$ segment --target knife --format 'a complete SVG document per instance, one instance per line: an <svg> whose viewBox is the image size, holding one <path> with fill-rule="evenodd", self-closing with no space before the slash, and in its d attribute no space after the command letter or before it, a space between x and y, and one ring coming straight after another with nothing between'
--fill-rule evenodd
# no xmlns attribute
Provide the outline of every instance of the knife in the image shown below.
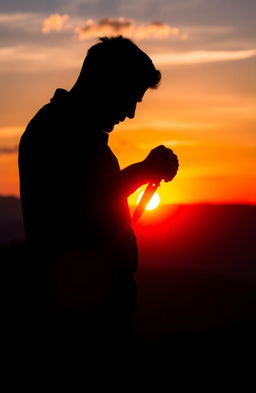
<svg viewBox="0 0 256 393"><path fill-rule="evenodd" d="M136 207L134 211L133 216L131 221L131 225L133 225L139 220L143 213L147 205L160 184L160 182L156 182L154 183L150 183L148 184L146 189L142 196L142 197L139 203Z"/></svg>

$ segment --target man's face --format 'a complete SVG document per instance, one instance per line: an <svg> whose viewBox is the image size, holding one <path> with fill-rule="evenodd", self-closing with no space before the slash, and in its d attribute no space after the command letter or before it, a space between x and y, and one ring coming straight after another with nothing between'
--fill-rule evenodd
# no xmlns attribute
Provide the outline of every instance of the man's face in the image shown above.
<svg viewBox="0 0 256 393"><path fill-rule="evenodd" d="M114 128L114 126L120 122L123 122L126 118L133 119L136 111L137 103L142 102L143 97L147 89L147 88L137 88L127 88L122 90L118 88L112 90L110 94L108 95L104 104L103 112L101 115L102 125L102 129L106 132L110 133Z"/></svg>

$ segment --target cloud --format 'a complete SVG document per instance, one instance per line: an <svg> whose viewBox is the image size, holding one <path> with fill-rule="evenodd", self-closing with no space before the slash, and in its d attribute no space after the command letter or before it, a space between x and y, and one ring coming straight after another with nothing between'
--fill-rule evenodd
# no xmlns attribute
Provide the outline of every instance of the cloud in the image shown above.
<svg viewBox="0 0 256 393"><path fill-rule="evenodd" d="M157 141L158 145L163 145L169 148L171 148L179 146L194 146L198 144L199 143L195 140L164 140L162 141ZM138 148L145 150L151 149L153 145L152 143L140 143L138 146Z"/></svg>
<svg viewBox="0 0 256 393"><path fill-rule="evenodd" d="M1 42L0 46L6 46L7 42L12 42L15 40L20 42L31 38L30 34L34 36L40 32L40 28L43 18L41 14L28 12L26 13L19 13L0 13L0 30Z"/></svg>
<svg viewBox="0 0 256 393"><path fill-rule="evenodd" d="M161 39L166 38L172 36L177 36L183 39L187 39L188 35L180 31L180 29L160 21L154 21L147 24L136 24L134 20L122 17L117 18L106 18L102 19L97 22L92 19L88 19L85 23L85 25L76 28L75 32L79 40L81 41L100 36L116 35L120 34L125 35L137 39Z"/></svg>
<svg viewBox="0 0 256 393"><path fill-rule="evenodd" d="M18 127L11 126L5 127L0 127L0 143L2 138L6 138L17 137L18 134L19 136L24 128L23 124L22 126Z"/></svg>
<svg viewBox="0 0 256 393"><path fill-rule="evenodd" d="M21 73L26 73L48 71L75 70L81 66L81 52L79 48L80 44L70 41L70 45L56 47L40 46L33 45L23 46L4 47L0 48L0 73L12 74ZM156 67L169 66L189 66L195 64L240 60L252 58L256 55L256 48L251 50L235 51L210 51L174 53L160 53L156 54L148 52ZM164 124L159 123L158 126L163 128ZM58 62L55 62L56 58L58 58ZM170 124L165 127L169 128Z"/></svg>
<svg viewBox="0 0 256 393"><path fill-rule="evenodd" d="M0 56L1 60L0 65L0 73L15 74L18 72L26 73L48 71L56 71L76 69L81 65L81 59L77 50L76 52L73 47L63 46L58 47L54 46L54 47L30 45L28 46L20 46L0 48ZM57 58L59 62L55 62Z"/></svg>
<svg viewBox="0 0 256 393"><path fill-rule="evenodd" d="M250 49L248 50L226 51L194 51L182 53L166 53L151 55L153 61L160 65L172 65L195 64L207 63L239 60L248 59L256 56L256 49Z"/></svg>
<svg viewBox="0 0 256 393"><path fill-rule="evenodd" d="M18 149L18 145L14 145L16 146L6 147L8 146L1 147L0 145L0 155L8 154L12 154L17 153Z"/></svg>
<svg viewBox="0 0 256 393"><path fill-rule="evenodd" d="M169 147L174 146L189 146L196 145L199 143L195 140L164 140L159 143Z"/></svg>
<svg viewBox="0 0 256 393"><path fill-rule="evenodd" d="M0 13L0 24L6 24L15 23L15 24L21 21L26 21L31 18L35 16L37 14L29 13Z"/></svg>
<svg viewBox="0 0 256 393"><path fill-rule="evenodd" d="M46 34L52 31L61 31L63 30L72 27L67 22L69 18L69 15L67 14L63 14L63 15L56 13L57 14L52 14L44 20L42 25L42 29L41 31L45 34Z"/></svg>
<svg viewBox="0 0 256 393"><path fill-rule="evenodd" d="M180 130L178 131L185 130L200 130L211 129L215 127L213 124L204 122L195 122L187 121L187 122L167 120L153 119L149 122L145 121L143 123L143 127L158 130L169 132L171 130ZM130 124L125 127L130 130L138 130L138 124Z"/></svg>
<svg viewBox="0 0 256 393"><path fill-rule="evenodd" d="M227 35L235 32L236 30L234 26L220 25L197 25L193 26L187 25L186 28L187 33L193 37L212 36L216 37L217 36L221 36L223 39L223 35Z"/></svg>

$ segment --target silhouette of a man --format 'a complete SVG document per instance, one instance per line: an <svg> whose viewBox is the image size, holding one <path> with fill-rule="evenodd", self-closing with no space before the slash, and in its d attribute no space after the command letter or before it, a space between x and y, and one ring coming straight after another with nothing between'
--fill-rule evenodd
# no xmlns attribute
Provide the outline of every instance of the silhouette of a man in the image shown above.
<svg viewBox="0 0 256 393"><path fill-rule="evenodd" d="M159 146L152 150L144 160L121 170L117 159L108 145L108 135L118 123L124 121L126 117L134 119L137 103L142 101L144 94L148 88L156 88L162 76L155 68L150 58L128 39L119 36L110 38L101 38L98 43L90 48L84 62L78 79L69 92L63 89L57 89L51 101L41 109L30 122L20 140L19 153L20 188L22 207L27 241L34 253L33 263L44 265L40 271L45 279L44 289L47 294L47 305L53 313L58 309L58 315L79 313L83 310L89 310L104 330L108 324L110 331L115 326L119 333L128 329L136 299L136 284L133 276L138 266L138 255L135 235L130 225L131 219L126 198L144 183L163 179L169 182L175 175L178 168L177 156L169 149ZM111 317L116 322L110 323Z"/></svg>

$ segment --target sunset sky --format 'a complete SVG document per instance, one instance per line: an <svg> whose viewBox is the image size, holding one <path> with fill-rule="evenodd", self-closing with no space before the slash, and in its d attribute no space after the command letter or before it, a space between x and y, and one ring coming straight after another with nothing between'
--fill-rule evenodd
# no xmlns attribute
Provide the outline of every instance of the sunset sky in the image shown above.
<svg viewBox="0 0 256 393"><path fill-rule="evenodd" d="M162 203L196 203L201 202L224 203L256 203L256 0L104 0L22 0L0 1L0 72L1 94L0 117L0 195L19 195L19 188L17 164L17 148L20 137L30 119L53 95L56 88L61 87L69 90L75 81L87 50L99 36L122 34L134 40L153 59L155 66L162 71L162 81L158 90L147 91L142 103L138 104L136 118L117 126L110 137L110 146L117 156L122 167L145 158L149 151L161 143L173 149L179 157L180 171L172 183L162 185L159 190Z"/></svg>

